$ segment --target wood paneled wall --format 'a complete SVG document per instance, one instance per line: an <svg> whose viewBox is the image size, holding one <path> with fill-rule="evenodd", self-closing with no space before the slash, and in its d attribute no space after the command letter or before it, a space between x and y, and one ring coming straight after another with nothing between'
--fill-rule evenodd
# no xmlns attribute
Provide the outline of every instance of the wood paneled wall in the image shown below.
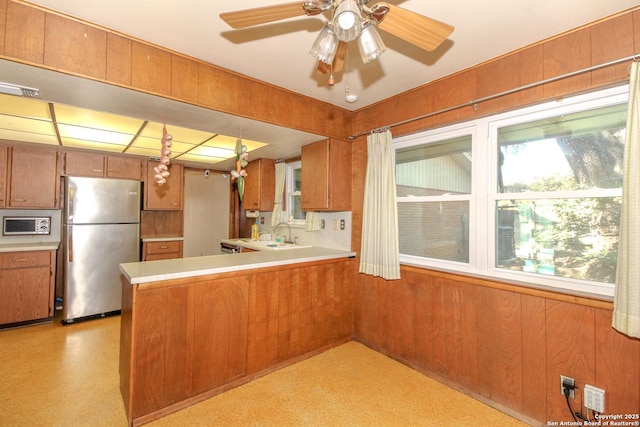
<svg viewBox="0 0 640 427"><path fill-rule="evenodd" d="M172 99L239 116L327 136L345 139L349 135L352 112L219 67L114 31L100 26L17 0L0 0L0 58L74 75Z"/></svg>
<svg viewBox="0 0 640 427"><path fill-rule="evenodd" d="M497 407L539 422L572 420L564 398L560 393L560 375L573 377L581 390L587 383L606 390L606 414L638 413L640 409L640 341L628 338L612 329L610 303L582 300L574 303L570 297L541 292L527 293L515 286L502 286L451 274L437 273L410 267L403 267L401 281L387 281L361 275L358 281L356 324L356 337L365 344ZM574 409L580 410L582 395L576 390L577 397L573 402Z"/></svg>
<svg viewBox="0 0 640 427"><path fill-rule="evenodd" d="M544 425L549 421L573 421L560 390L560 374L574 377L579 387L589 384L605 389L607 414L640 413L640 341L620 334L611 327L611 303L545 292L457 275L403 266L401 281L387 281L360 274L356 275L356 338L367 345L499 408ZM640 10L636 9L528 47L400 95L355 113L354 133L424 115L518 87L634 54L640 51ZM500 112L560 97L627 82L629 64L622 64L521 91L478 104L476 110L469 106L393 128L392 133L398 136ZM360 249L364 185L363 167L367 160L366 139L360 136L352 144L352 249ZM583 396L578 390L573 405L578 410Z"/></svg>
<svg viewBox="0 0 640 427"><path fill-rule="evenodd" d="M640 9L620 14L615 16L518 50L474 67L395 96L355 112L353 124L353 134L419 117L486 97L632 55L640 51ZM515 108L628 81L628 64L617 65L577 75L476 104L477 109L470 105L393 128L392 133L397 136L500 112Z"/></svg>

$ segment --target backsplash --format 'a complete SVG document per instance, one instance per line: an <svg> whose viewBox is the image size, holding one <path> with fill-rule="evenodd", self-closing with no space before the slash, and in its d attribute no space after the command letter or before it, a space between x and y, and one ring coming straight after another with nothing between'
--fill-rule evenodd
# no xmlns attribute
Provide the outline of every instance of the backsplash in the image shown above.
<svg viewBox="0 0 640 427"><path fill-rule="evenodd" d="M340 250L351 251L351 230L352 224L350 211L343 211L339 212L318 212L318 221L325 221L325 228L314 232L306 232L303 225L290 224L292 238L298 237L298 244L310 245L330 248ZM264 233L272 233L271 220L272 216L272 212L260 212L259 220L264 218L264 224L260 224L260 231ZM278 234L287 233L286 227L279 227ZM340 221L344 219L345 225L344 230L340 230Z"/></svg>

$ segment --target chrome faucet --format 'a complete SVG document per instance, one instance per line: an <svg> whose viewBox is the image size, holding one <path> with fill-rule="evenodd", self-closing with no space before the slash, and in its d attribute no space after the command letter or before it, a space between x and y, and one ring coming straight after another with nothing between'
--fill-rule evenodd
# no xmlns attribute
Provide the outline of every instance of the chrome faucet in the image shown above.
<svg viewBox="0 0 640 427"><path fill-rule="evenodd" d="M273 231L277 240L277 228L282 225L286 226L288 230L288 239L283 242L288 243L294 243L291 236L291 229L288 223L284 222L280 222L274 227Z"/></svg>

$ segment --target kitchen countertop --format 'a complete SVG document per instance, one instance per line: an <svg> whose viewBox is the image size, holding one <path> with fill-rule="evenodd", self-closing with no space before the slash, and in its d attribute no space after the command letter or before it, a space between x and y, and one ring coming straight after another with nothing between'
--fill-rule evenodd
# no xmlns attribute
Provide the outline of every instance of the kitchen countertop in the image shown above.
<svg viewBox="0 0 640 427"><path fill-rule="evenodd" d="M0 252L12 252L35 251L40 251L57 250L59 246L59 242L42 242L38 243L12 243L0 244Z"/></svg>
<svg viewBox="0 0 640 427"><path fill-rule="evenodd" d="M155 237L151 238L143 238L141 239L143 243L153 242L172 241L183 241L185 237Z"/></svg>
<svg viewBox="0 0 640 427"><path fill-rule="evenodd" d="M229 254L140 262L126 263L120 264L120 270L131 284L139 284L167 280L254 269L308 262L355 257L355 252L318 247L305 247L288 250L270 251L268 250L237 254Z"/></svg>

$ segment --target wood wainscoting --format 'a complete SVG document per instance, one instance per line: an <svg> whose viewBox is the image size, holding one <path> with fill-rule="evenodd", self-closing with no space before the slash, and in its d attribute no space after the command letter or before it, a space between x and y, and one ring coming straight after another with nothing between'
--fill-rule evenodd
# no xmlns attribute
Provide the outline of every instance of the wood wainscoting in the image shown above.
<svg viewBox="0 0 640 427"><path fill-rule="evenodd" d="M363 275L357 277L355 330L356 338L365 344L476 398L516 416L520 415L546 425L547 421L573 421L560 390L560 374L576 379L576 386L583 390L586 383L606 390L606 414L638 414L640 407L640 341L620 334L611 327L612 303L411 267L402 266L402 280L387 281ZM583 397L580 390L576 390L576 398L572 403L575 410L580 410Z"/></svg>

